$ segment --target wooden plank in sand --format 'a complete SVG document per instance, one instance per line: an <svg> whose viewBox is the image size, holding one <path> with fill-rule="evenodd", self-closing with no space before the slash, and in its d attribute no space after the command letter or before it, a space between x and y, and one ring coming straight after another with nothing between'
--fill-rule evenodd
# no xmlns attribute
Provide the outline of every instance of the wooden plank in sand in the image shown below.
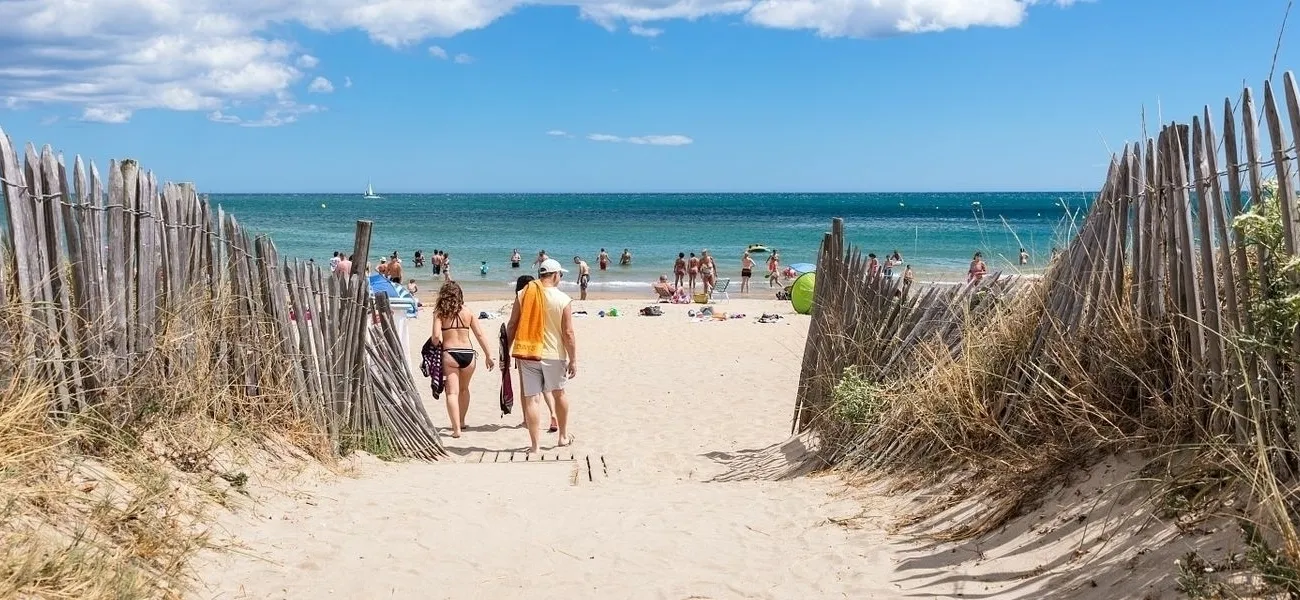
<svg viewBox="0 0 1300 600"><path fill-rule="evenodd" d="M1250 87L1245 88L1243 92L1242 107L1243 140L1247 159L1247 172L1252 204L1259 202L1263 199L1263 178L1257 126L1258 120ZM1282 434L1281 390L1278 380L1281 374L1281 368L1276 351L1265 349L1261 369L1262 390L1268 401L1267 410L1269 427L1273 435L1272 442L1286 447L1288 438ZM1263 244L1256 244L1256 279L1264 283L1271 278L1273 258ZM1259 292L1262 299L1271 298L1269 286L1260 286Z"/></svg>
<svg viewBox="0 0 1300 600"><path fill-rule="evenodd" d="M1224 340L1225 327L1222 322L1221 308L1224 304L1226 294L1220 294L1218 264L1215 259L1216 228L1222 227L1222 213L1210 185L1211 180L1217 181L1217 172L1210 168L1210 160L1205 142L1205 134L1199 117L1193 117L1192 149L1198 232L1196 241L1200 257L1201 284L1204 295L1203 313L1208 366L1210 373L1212 398L1218 399L1230 395L1224 379L1227 375ZM1215 433L1227 434L1232 421L1230 415L1221 410L1218 403L1211 403L1211 428ZM1231 272L1222 274L1230 278ZM1225 282L1224 288L1232 288Z"/></svg>
<svg viewBox="0 0 1300 600"><path fill-rule="evenodd" d="M1181 322L1188 324L1185 329L1193 362L1191 366L1192 382L1203 424L1208 425L1210 406L1204 394L1205 371L1210 355L1205 327L1202 280L1198 274L1191 201L1185 158L1188 154L1183 147L1184 141L1183 130L1180 125L1175 136L1171 136L1171 146L1174 150L1170 158L1173 166L1172 180L1177 216L1175 220L1183 298Z"/></svg>
<svg viewBox="0 0 1300 600"><path fill-rule="evenodd" d="M1140 142L1131 145L1132 152L1129 156L1129 177L1125 182L1125 195L1134 204L1135 220L1132 228L1133 246L1132 273L1133 283L1130 289L1130 300L1139 316L1145 318L1147 314L1144 308L1149 294L1149 275L1145 267L1149 241L1146 235L1146 225L1149 213L1149 203L1146 198L1143 168L1144 160L1142 153L1142 146Z"/></svg>
<svg viewBox="0 0 1300 600"><path fill-rule="evenodd" d="M44 328L35 340L39 351L43 353L47 369L56 389L56 410L61 413L70 413L77 407L72 392L81 384L71 377L72 371L66 359L76 355L67 344L66 313L62 308L68 306L67 287L63 275L62 231L59 206L64 199L62 186L52 149L46 144L38 156L33 145L27 144L26 174L34 209L38 244L29 250L36 256L41 278L38 303L35 308L38 312L38 323Z"/></svg>
<svg viewBox="0 0 1300 600"><path fill-rule="evenodd" d="M1295 221L1300 210L1296 207L1296 185L1293 179L1294 171L1287 153L1289 143L1282 129L1280 118L1270 83L1266 80L1264 91L1264 112L1273 151L1273 159L1277 185L1277 199L1281 213L1284 238L1284 247L1288 258L1297 255L1297 234L1300 230ZM1291 401L1284 403L1291 424L1300 423L1300 362L1289 361L1288 369L1291 381ZM1300 425L1290 427L1290 449L1300 448ZM1300 352L1300 327L1292 333L1292 356ZM1292 275L1293 282L1298 278Z"/></svg>
<svg viewBox="0 0 1300 600"><path fill-rule="evenodd" d="M1247 336L1253 336L1255 332L1252 313L1247 303L1251 295L1251 280L1245 239L1235 224L1235 219L1245 212L1242 201L1241 166L1237 145L1237 134L1232 98L1224 98L1224 132L1223 143L1227 174L1227 207L1228 219L1233 225L1230 238L1231 253L1236 279L1237 314L1239 319L1236 324L1238 331L1244 331ZM1252 400L1248 405L1249 413L1242 411L1239 417L1239 426L1244 428L1242 434L1248 433L1249 420L1257 420L1267 430L1267 416L1262 403L1254 402L1264 393L1259 380L1259 354L1239 348L1239 359L1244 362L1244 381L1246 388L1236 392Z"/></svg>
<svg viewBox="0 0 1300 600"><path fill-rule="evenodd" d="M1214 244L1219 262L1219 272L1222 276L1223 320L1212 341L1221 347L1222 365L1220 395L1225 389L1231 398L1230 413L1233 434L1241 444L1247 441L1247 408L1245 392L1242 388L1245 358L1235 347L1236 336L1242 331L1239 309L1238 278L1245 273L1234 268L1234 240L1229 230L1228 221L1232 218L1226 210L1219 174L1217 156L1218 141L1215 134L1209 105L1203 109L1204 122L1203 141L1204 161L1198 161L1198 167L1205 171L1197 176L1206 181L1205 204L1214 221ZM1201 242L1210 246L1209 237ZM1235 178L1235 170L1231 176Z"/></svg>
<svg viewBox="0 0 1300 600"><path fill-rule="evenodd" d="M0 187L5 205L5 211L8 221L9 240L14 268L15 300L27 311L31 310L38 279L37 269L31 254L23 250L36 244L32 204L29 198L30 192L26 185L26 177L20 165L19 155L2 129L0 129ZM27 338L33 333L31 319L24 319Z"/></svg>
<svg viewBox="0 0 1300 600"><path fill-rule="evenodd" d="M50 196L46 204L46 218L54 235L54 265L52 282L58 305L52 307L60 327L58 337L61 348L60 353L66 360L66 370L71 398L70 412L82 412L87 404L85 373L89 370L86 351L83 340L86 335L88 312L83 301L78 298L78 289L83 279L84 262L81 256L81 243L77 221L73 213L76 205L70 189L62 156L56 156L46 147L41 156L44 186Z"/></svg>

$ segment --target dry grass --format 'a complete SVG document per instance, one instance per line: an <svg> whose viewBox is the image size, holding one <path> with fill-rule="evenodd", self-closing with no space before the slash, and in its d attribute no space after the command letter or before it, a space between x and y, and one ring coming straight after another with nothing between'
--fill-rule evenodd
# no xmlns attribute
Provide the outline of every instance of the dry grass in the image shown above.
<svg viewBox="0 0 1300 600"><path fill-rule="evenodd" d="M16 308L0 315L0 336L16 341L0 352L0 373L11 374L0 384L0 597L43 598L135 598L178 597L186 590L186 563L195 551L210 544L206 529L210 509L227 504L248 479L247 465L255 454L281 461L311 458L330 461L333 454L320 414L298 405L284 379L291 363L273 342L269 326L254 327L238 318L229 299L195 300L185 313L164 320L151 351L130 361L130 370L112 378L107 359L97 366L98 389L86 391L94 403L81 414L53 417L57 389L39 367L46 358L24 333L28 318ZM265 351L244 357L233 356L231 349L259 344ZM243 378L244 368L256 374L251 380Z"/></svg>

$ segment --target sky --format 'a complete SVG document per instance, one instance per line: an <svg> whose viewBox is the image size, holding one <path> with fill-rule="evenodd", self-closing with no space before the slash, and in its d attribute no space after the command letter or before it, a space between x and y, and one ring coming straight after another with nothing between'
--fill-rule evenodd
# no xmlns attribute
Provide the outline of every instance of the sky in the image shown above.
<svg viewBox="0 0 1300 600"><path fill-rule="evenodd" d="M1102 184L1110 154L1141 138L1144 110L1149 132L1161 121L1188 121L1208 103L1216 114L1248 82L1258 93L1268 75L1288 0L503 0L0 0L0 127L17 143L43 144L105 164L111 158L134 157L165 180L194 182L206 192L360 192L369 180L381 192L843 192L1096 190ZM1300 67L1300 14L1292 14L1278 54L1275 84L1287 68Z"/></svg>

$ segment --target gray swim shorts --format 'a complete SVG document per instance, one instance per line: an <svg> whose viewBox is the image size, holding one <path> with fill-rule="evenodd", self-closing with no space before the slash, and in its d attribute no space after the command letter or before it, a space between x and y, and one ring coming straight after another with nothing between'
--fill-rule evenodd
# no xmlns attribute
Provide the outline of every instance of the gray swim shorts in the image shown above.
<svg viewBox="0 0 1300 600"><path fill-rule="evenodd" d="M532 396L552 391L564 389L567 378L567 360L545 359L540 361L524 360L518 361L522 379L522 396Z"/></svg>

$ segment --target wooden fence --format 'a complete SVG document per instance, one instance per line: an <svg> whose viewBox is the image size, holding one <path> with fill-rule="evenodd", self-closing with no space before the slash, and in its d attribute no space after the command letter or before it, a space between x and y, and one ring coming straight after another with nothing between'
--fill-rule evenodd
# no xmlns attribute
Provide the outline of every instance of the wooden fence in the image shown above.
<svg viewBox="0 0 1300 600"><path fill-rule="evenodd" d="M332 275L311 264L281 259L269 237L250 235L233 216L213 208L188 184L161 183L131 160L109 163L106 183L96 166L76 158L69 173L62 155L28 146L22 156L0 129L0 182L8 220L1 232L9 250L0 262L0 309L20 314L18 328L0 328L0 348L12 349L11 357L25 357L17 367L55 386L54 413L70 416L91 411L125 417L140 412L128 381L137 386L144 364L156 365L164 338L174 345L151 385L166 386L199 370L216 373L216 385L255 399L269 386L292 394L294 411L328 433L334 450L360 446L428 460L446 455L435 428L422 406L384 296L372 297L364 271L370 242L370 222L359 222L353 273ZM204 329L222 328L212 348L201 352L195 341Z"/></svg>
<svg viewBox="0 0 1300 600"><path fill-rule="evenodd" d="M1130 144L1112 161L1107 178L1078 233L1037 284L1009 282L1000 277L947 290L903 290L896 299L889 283L868 277L858 251L844 246L842 223L837 220L822 242L812 324L805 350L794 420L795 430L839 431L844 427L827 417L833 388L851 364L882 385L896 378L914 376L931 366L908 361L920 341L939 342L956 354L961 349L962 321L983 318L979 308L1032 291L1043 295L1027 349L984 398L988 413L1004 424L1015 420L1034 390L1049 386L1059 367L1047 349L1094 343L1108 330L1136 323L1138 342L1161 354L1158 368L1134 376L1128 384L1142 387L1138 396L1189 410L1197 424L1189 434L1253 445L1258 431L1283 472L1300 473L1300 328L1296 328L1294 301L1300 285L1296 259L1300 233L1295 139L1300 139L1300 95L1292 72L1283 76L1284 107L1280 109L1272 84L1264 83L1261 117L1250 88L1223 103L1222 117L1216 119L1208 106L1188 124L1169 123L1154 138ZM1261 216L1274 201L1280 214L1280 248L1248 230L1248 222ZM1117 399L1114 406L1137 417L1144 404L1125 406ZM1276 189L1264 173L1270 167L1276 175ZM840 460L853 450L838 448ZM1104 348L1092 354L1104 360Z"/></svg>

